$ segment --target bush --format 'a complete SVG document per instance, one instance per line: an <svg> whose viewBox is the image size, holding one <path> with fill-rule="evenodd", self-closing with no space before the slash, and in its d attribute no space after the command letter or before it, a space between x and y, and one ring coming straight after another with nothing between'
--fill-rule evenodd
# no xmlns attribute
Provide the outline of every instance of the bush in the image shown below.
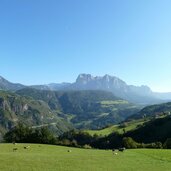
<svg viewBox="0 0 171 171"><path fill-rule="evenodd" d="M155 143L156 145L155 149L156 148L160 149L163 148L163 146L161 142L157 142Z"/></svg>
<svg viewBox="0 0 171 171"><path fill-rule="evenodd" d="M136 148L137 148L139 144L136 142L130 137L124 137L123 140L123 146L129 149Z"/></svg>
<svg viewBox="0 0 171 171"><path fill-rule="evenodd" d="M86 144L82 147L86 149L91 149L92 147L88 144Z"/></svg>
<svg viewBox="0 0 171 171"><path fill-rule="evenodd" d="M165 142L163 146L163 148L167 149L171 149L171 138L168 138Z"/></svg>

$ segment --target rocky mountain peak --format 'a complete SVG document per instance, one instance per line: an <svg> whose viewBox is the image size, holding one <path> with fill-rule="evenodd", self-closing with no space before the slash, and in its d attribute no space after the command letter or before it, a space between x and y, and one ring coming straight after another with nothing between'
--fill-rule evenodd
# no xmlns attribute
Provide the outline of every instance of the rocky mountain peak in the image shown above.
<svg viewBox="0 0 171 171"><path fill-rule="evenodd" d="M156 102L156 97L158 100L161 96L163 100L164 99L171 99L171 95L169 94L157 94L152 91L149 87L144 85L140 86L129 85L118 77L112 76L107 74L103 76L93 76L90 74L86 74L84 73L77 76L76 82L72 83L66 83L58 84L56 83L44 85L40 85L30 86L33 88L41 90L68 90L66 91L73 90L98 90L109 91L113 93L114 95L127 100L135 103L139 103L143 104ZM26 86L20 84L12 83L6 80L2 77L0 75L0 90L9 90L14 91L19 90L26 87Z"/></svg>
<svg viewBox="0 0 171 171"><path fill-rule="evenodd" d="M94 78L91 74L81 74L77 77L76 82L77 83L82 84L86 84L91 81L95 79Z"/></svg>

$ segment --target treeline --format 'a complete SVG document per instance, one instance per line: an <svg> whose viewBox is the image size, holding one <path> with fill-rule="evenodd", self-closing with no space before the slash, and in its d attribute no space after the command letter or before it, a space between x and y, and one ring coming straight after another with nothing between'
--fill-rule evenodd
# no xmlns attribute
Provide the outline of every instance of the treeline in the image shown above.
<svg viewBox="0 0 171 171"><path fill-rule="evenodd" d="M110 149L124 147L129 149L132 148L170 148L171 150L171 138L167 138L164 143L158 142L146 143L139 143L134 140L130 137L125 137L123 133L123 135L117 133L113 133L107 136L103 137L96 135L91 136L91 135L85 132L72 130L72 131L64 133L64 134L59 137L55 137L48 129L47 127L38 128L36 129L32 129L20 123L17 126L10 131L5 134L4 138L5 142L29 143L35 143L48 144L61 145L77 147L90 148L106 149Z"/></svg>
<svg viewBox="0 0 171 171"><path fill-rule="evenodd" d="M135 141L140 142L149 143L154 142L158 142L158 141L163 143L165 142L167 138L171 138L171 117L170 115L162 118L153 119L150 121L146 123L145 123L141 126L134 130L132 130L124 134L124 136L128 137L132 137Z"/></svg>
<svg viewBox="0 0 171 171"><path fill-rule="evenodd" d="M24 143L32 143L49 144L56 144L56 138L54 136L47 127L45 127L34 129L30 128L26 126L21 123L18 124L18 125L4 135L4 141L7 142Z"/></svg>

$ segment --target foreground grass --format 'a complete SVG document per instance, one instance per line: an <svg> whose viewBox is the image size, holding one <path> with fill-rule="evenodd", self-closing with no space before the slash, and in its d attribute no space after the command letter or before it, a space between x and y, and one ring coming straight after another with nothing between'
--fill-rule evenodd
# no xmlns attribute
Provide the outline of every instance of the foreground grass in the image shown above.
<svg viewBox="0 0 171 171"><path fill-rule="evenodd" d="M14 145L10 144L0 144L0 170L5 171L145 171L171 171L171 151L167 150L127 150L124 152L118 152L118 155L113 155L111 150L103 150L83 149L71 148L67 147L44 145L37 145L31 144L29 149L25 149L23 148L25 144L17 144L18 151L13 152ZM69 148L72 152L67 152Z"/></svg>

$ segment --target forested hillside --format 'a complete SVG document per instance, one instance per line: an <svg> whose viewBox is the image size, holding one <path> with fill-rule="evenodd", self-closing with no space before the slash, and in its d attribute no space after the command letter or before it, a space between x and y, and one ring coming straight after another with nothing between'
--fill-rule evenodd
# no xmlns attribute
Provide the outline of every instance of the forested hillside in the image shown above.
<svg viewBox="0 0 171 171"><path fill-rule="evenodd" d="M133 104L114 96L111 92L96 90L72 91L57 91L39 90L27 88L28 89L23 89L16 92L17 93L24 96L28 96L33 98L37 100L41 100L45 101L48 105L50 109L58 113L60 117L64 118L70 122L73 123L76 128L84 128L98 129L111 124L117 123L122 121L129 116L139 111L139 106Z"/></svg>
<svg viewBox="0 0 171 171"><path fill-rule="evenodd" d="M59 134L72 128L72 126L62 119L57 116L57 113L53 112L45 102L40 100L34 100L33 98L29 97L25 97L18 95L17 94L4 91L0 91L0 129L1 133L3 133L10 129L19 122L21 122L31 127L41 126L46 125L46 126L51 125L53 128L56 134Z"/></svg>

